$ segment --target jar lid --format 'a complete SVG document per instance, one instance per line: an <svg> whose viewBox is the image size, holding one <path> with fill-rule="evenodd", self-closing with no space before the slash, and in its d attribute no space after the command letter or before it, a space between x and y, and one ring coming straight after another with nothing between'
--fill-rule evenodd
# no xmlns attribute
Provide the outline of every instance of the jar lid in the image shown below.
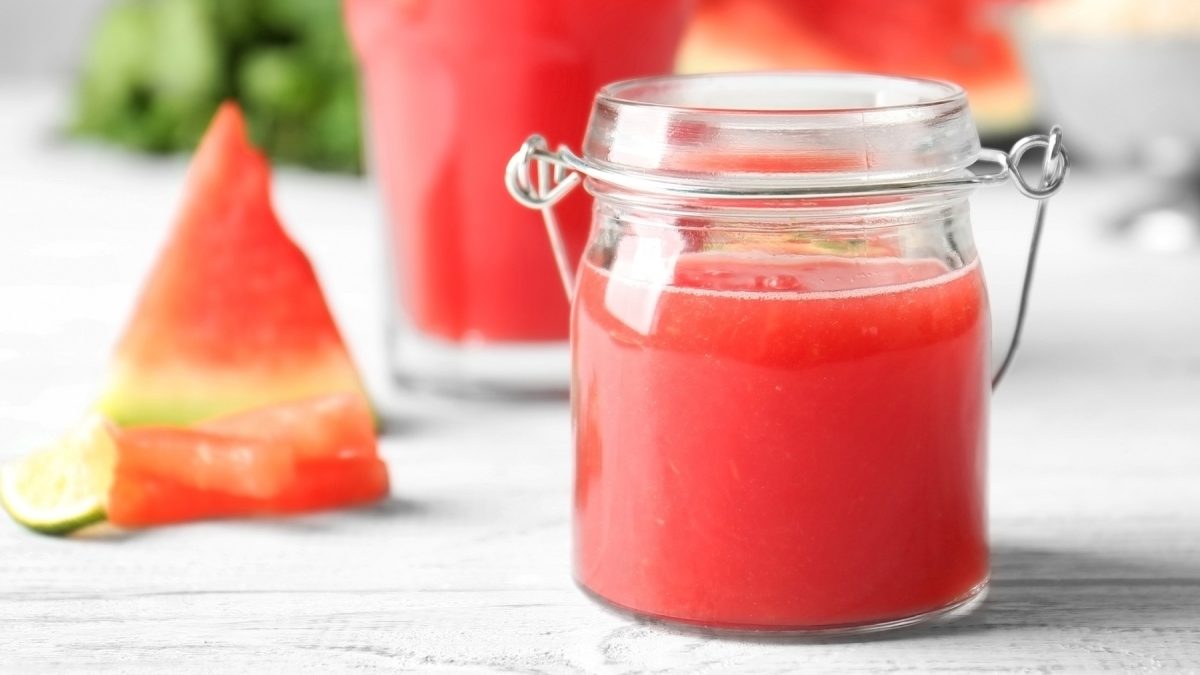
<svg viewBox="0 0 1200 675"><path fill-rule="evenodd" d="M583 148L583 160L607 174L636 176L657 182L723 190L857 186L934 180L962 173L980 157L980 141L962 87L941 81L866 74L807 72L764 72L668 76L622 81L604 87L596 97Z"/></svg>

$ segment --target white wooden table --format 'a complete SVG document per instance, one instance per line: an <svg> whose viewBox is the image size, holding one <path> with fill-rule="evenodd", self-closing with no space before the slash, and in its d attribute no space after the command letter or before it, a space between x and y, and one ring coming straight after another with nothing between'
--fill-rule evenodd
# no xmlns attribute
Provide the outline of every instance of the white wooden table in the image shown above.
<svg viewBox="0 0 1200 675"><path fill-rule="evenodd" d="M574 672L792 670L900 671L1200 670L1200 257L1152 254L1119 247L1095 223L1126 186L1079 174L1054 207L1025 350L994 402L991 472L992 594L983 608L959 623L859 642L811 643L709 639L634 623L602 612L573 588L568 571L571 452L565 403L511 405L414 399L392 394L382 367L380 260L371 195L360 182L287 171L278 180L277 202L285 221L314 257L336 311L375 392L385 399L390 428L382 443L395 482L391 501L366 510L275 521L203 523L92 541L44 538L0 521L0 671L72 670L256 669ZM50 127L57 100L45 87L0 87L0 459L21 453L59 433L92 399L110 349L174 211L184 166L182 160L143 160L54 140ZM1030 206L1001 189L979 194L975 216L993 290L998 326L1009 325Z"/></svg>

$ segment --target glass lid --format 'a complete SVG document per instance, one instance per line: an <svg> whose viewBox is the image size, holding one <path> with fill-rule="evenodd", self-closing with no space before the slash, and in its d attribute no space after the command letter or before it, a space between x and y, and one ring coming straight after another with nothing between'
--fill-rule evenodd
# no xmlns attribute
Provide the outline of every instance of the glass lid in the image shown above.
<svg viewBox="0 0 1200 675"><path fill-rule="evenodd" d="M962 88L940 81L865 74L808 72L766 72L654 77L613 83L600 91L596 98L584 144L583 160L603 171L696 187L745 188L848 186L933 180L962 173L979 158L981 144Z"/></svg>

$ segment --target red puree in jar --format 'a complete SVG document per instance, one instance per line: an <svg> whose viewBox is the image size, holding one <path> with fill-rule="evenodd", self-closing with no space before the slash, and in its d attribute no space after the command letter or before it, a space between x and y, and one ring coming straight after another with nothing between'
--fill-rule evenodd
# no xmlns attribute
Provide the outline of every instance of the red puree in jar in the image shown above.
<svg viewBox="0 0 1200 675"><path fill-rule="evenodd" d="M938 261L818 256L759 256L726 253L686 253L676 261L673 281L651 285L615 276L588 261L581 268L573 326L577 463L575 514L577 580L589 590L626 609L681 621L731 628L810 628L882 622L922 614L967 597L986 579L985 470L988 326L984 283L977 261L952 272Z"/></svg>
<svg viewBox="0 0 1200 675"><path fill-rule="evenodd" d="M583 135L594 93L604 84L621 79L670 71L690 4L685 0L603 0L345 0L346 20L360 61L369 121L372 158L389 215L398 298L415 327L423 333L451 341L474 340L497 342L562 340L568 335L568 308L539 215L515 203L506 192L502 178L507 160L534 129L551 142L577 145ZM573 262L582 250L588 229L590 200L580 189L555 207Z"/></svg>

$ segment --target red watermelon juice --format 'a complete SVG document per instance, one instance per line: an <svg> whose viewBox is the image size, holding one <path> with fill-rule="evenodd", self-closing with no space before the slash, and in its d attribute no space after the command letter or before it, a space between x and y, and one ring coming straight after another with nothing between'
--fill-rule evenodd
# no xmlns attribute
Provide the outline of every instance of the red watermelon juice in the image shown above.
<svg viewBox="0 0 1200 675"><path fill-rule="evenodd" d="M588 260L581 267L573 326L577 466L575 508L576 577L583 587L614 605L646 615L722 628L814 629L902 620L966 600L986 581L985 472L988 326L984 283L977 261L951 272L940 261L818 256L760 256L721 252L685 254L675 263L673 278L662 285L631 281Z"/></svg>
<svg viewBox="0 0 1200 675"><path fill-rule="evenodd" d="M346 21L360 60L371 141L370 150L390 222L390 243L398 302L413 327L422 334L450 342L531 342L564 340L568 333L568 308L539 215L516 204L506 193L502 178L508 158L534 128L554 143L577 145L583 135L594 92L609 81L670 71L691 1L585 0L345 0ZM577 258L588 232L590 199L581 190L555 207L571 254Z"/></svg>

